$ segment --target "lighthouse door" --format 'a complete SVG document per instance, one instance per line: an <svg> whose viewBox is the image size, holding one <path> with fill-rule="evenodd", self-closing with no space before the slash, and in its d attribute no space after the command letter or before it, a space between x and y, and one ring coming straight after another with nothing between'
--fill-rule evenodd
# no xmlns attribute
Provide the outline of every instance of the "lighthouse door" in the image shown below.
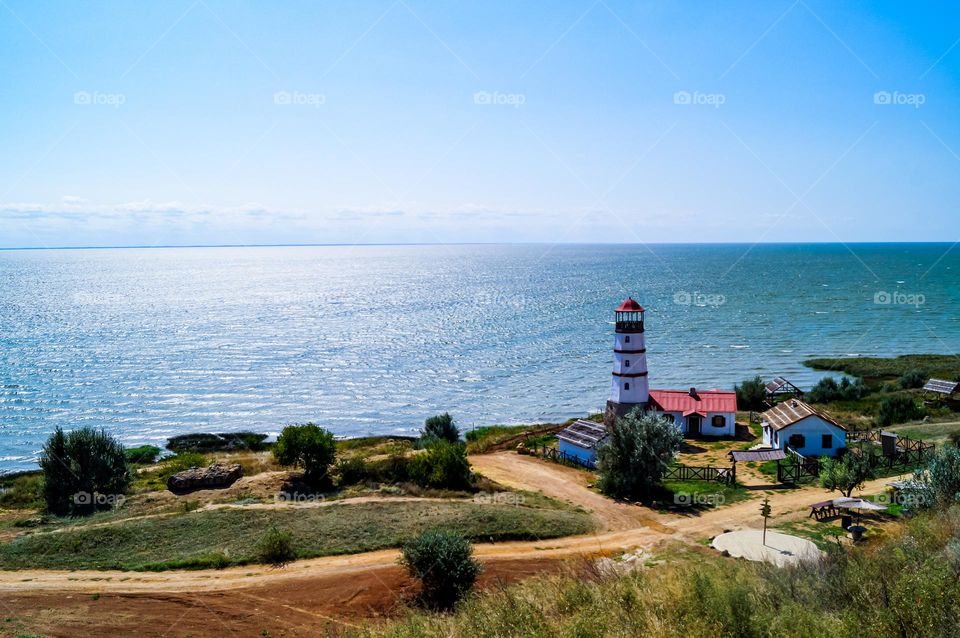
<svg viewBox="0 0 960 638"><path fill-rule="evenodd" d="M702 420L700 415L694 414L689 415L687 420L688 430L688 435L693 436L699 435L701 432L701 426Z"/></svg>

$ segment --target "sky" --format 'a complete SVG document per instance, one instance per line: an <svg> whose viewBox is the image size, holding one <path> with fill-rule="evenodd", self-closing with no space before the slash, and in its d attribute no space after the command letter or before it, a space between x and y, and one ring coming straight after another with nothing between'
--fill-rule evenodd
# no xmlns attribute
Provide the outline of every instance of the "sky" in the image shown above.
<svg viewBox="0 0 960 638"><path fill-rule="evenodd" d="M329 2L202 0L51 2L0 1L0 247L248 244L252 243L956 241L960 192L960 4L943 2L797 0L646 2L587 0L549 2L384 0Z"/></svg>

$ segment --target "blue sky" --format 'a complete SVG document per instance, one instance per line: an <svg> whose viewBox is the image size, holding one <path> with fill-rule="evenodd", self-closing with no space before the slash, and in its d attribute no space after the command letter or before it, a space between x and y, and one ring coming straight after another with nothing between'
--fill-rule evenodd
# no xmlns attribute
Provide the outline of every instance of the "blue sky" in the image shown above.
<svg viewBox="0 0 960 638"><path fill-rule="evenodd" d="M960 200L960 9L952 3L792 1L734 2L422 2L411 0L356 2L247 2L219 0L166 0L162 2L0 2L0 246L517 241L561 242L954 241Z"/></svg>

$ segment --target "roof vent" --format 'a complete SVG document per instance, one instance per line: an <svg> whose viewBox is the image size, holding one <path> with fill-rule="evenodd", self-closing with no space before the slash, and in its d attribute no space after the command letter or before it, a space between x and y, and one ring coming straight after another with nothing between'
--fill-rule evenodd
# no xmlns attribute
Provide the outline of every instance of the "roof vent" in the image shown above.
<svg viewBox="0 0 960 638"><path fill-rule="evenodd" d="M796 408L798 407L798 404L796 400L791 400L791 407Z"/></svg>

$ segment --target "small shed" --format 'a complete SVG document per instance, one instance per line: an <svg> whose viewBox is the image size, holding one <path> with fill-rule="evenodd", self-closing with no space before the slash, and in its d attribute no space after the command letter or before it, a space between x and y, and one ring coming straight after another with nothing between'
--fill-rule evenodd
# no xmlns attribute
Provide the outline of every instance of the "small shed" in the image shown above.
<svg viewBox="0 0 960 638"><path fill-rule="evenodd" d="M576 421L562 430L557 435L560 453L576 458L587 466L596 463L596 449L608 434L604 426L594 422L580 419Z"/></svg>
<svg viewBox="0 0 960 638"><path fill-rule="evenodd" d="M803 396L803 391L791 382L782 376L778 376L771 381L764 385L768 402L772 402L776 399L790 396L799 398Z"/></svg>
<svg viewBox="0 0 960 638"><path fill-rule="evenodd" d="M960 388L960 382L930 378L923 387L924 391L938 395L944 398L952 398Z"/></svg>

